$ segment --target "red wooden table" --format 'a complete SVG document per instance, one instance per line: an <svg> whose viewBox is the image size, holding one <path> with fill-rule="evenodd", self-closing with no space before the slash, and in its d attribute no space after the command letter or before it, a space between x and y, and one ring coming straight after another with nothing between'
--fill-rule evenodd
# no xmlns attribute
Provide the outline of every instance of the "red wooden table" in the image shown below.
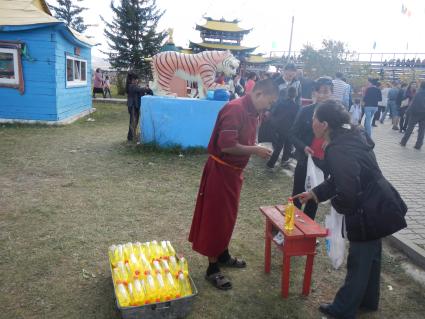
<svg viewBox="0 0 425 319"><path fill-rule="evenodd" d="M281 284L281 293L283 298L287 298L289 292L290 258L293 256L307 256L306 266L305 267L303 289L302 293L307 296L310 292L310 288L314 257L316 253L316 237L325 237L327 234L327 230L315 222L300 210L295 207L295 228L290 232L284 230L284 205L278 205L276 206L270 206L260 207L260 210L266 218L265 245L265 272L270 274L271 254L271 243L273 239L272 231L273 227L284 233L284 241L283 245L278 245L279 249L283 252L283 266Z"/></svg>

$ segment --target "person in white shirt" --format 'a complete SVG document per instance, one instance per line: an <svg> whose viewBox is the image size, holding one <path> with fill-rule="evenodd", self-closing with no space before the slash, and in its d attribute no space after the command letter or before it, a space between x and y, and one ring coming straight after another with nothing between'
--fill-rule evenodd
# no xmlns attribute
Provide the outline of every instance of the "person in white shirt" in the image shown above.
<svg viewBox="0 0 425 319"><path fill-rule="evenodd" d="M360 103L360 99L355 99L355 102L351 107L349 111L351 115L351 123L354 125L359 125L361 121L362 115L362 109Z"/></svg>
<svg viewBox="0 0 425 319"><path fill-rule="evenodd" d="M340 102L344 105L347 110L349 109L349 97L351 89L349 84L343 81L343 75L340 71L335 74L335 79L331 82L333 82L333 90L332 99Z"/></svg>

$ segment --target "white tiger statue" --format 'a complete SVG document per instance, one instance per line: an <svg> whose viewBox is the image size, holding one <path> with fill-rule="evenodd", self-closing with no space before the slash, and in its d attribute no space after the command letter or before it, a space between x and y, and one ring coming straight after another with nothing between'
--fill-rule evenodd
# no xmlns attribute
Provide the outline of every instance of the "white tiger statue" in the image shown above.
<svg viewBox="0 0 425 319"><path fill-rule="evenodd" d="M170 89L170 82L175 75L189 82L197 82L198 86L199 96L201 98L205 97L207 91L222 88L228 89L227 86L215 83L215 76L217 72L222 72L227 76L235 75L240 63L238 59L233 56L230 51L206 51L196 54L187 54L170 51L167 51L156 54L152 59L151 65L153 76L153 81L150 86L155 95L163 95L176 96Z"/></svg>

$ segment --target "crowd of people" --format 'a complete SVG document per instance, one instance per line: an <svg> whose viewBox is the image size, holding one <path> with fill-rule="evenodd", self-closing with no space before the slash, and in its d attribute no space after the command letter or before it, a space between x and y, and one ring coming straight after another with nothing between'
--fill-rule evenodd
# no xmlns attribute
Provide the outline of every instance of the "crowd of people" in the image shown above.
<svg viewBox="0 0 425 319"><path fill-rule="evenodd" d="M397 81L390 81L381 83L379 79L371 78L359 92L354 92L352 87L340 72L336 72L334 79L327 77L332 83L332 91L330 98L342 103L351 115L351 123L355 125L362 125L369 136L372 137L372 131L379 123L383 124L387 117L391 119L392 129L407 134L409 123L419 124L418 139L415 148L419 150L422 146L423 126L420 115L410 111L419 85L415 80L408 83ZM293 145L290 128L295 124L295 117L300 107L313 103L315 88L315 81L303 76L303 72L292 63L288 63L284 68L282 74L278 73L271 74L267 73L258 74L251 72L244 77L236 75L227 82L222 78L222 84L229 84L231 100L250 92L258 80L270 78L276 82L280 89L279 101L268 110L262 119L259 135L259 142L271 142L276 152L268 163L268 168L273 168L282 150L283 154L281 163L283 167L287 166L290 154L293 153ZM403 138L400 144L405 146L405 139ZM294 89L288 91L290 87Z"/></svg>
<svg viewBox="0 0 425 319"><path fill-rule="evenodd" d="M355 318L358 310L377 311L379 303L380 273L382 245L381 236L371 237L363 236L374 226L356 223L358 215L363 211L359 209L358 196L377 182L389 184L383 176L373 151L372 128L378 120L383 122L387 113L391 116L394 130L405 126L399 122L403 101L407 100L407 129L401 144L405 144L414 126L419 123L420 131L418 141L422 138L425 121L425 82L421 83L418 93L414 92L412 83L405 90L400 83L389 83L381 87L377 79L370 79L360 98L352 99L352 89L339 72L334 79L325 76L313 81L304 78L294 64L290 63L276 76L267 76L260 80L255 74L249 74L245 82L235 75L230 87L235 98L224 106L218 115L208 147L209 156L203 172L189 237L193 250L206 257L208 261L205 278L215 287L222 290L232 289L232 282L221 270L226 267L247 268L247 262L230 254L229 245L237 216L244 169L251 155L256 155L266 160L267 168L272 170L283 149L281 165L285 166L291 156L295 156L297 162L294 174L292 197L296 206L304 211L311 219L315 219L318 203L331 199L333 207L340 213L345 215L349 245L346 279L331 303L320 305L319 310L325 314L335 318ZM310 155L316 166L323 171L325 178L323 183L308 191L305 187L308 159ZM256 144L256 137L259 142L272 141L273 150ZM313 99L309 105L303 105L303 95ZM303 81L310 92L302 90ZM360 124L365 116L365 130ZM402 221L394 227L405 227ZM414 147L420 150L422 141ZM242 96L238 98L237 87ZM370 196L379 196L373 192ZM385 221L390 224L394 221Z"/></svg>

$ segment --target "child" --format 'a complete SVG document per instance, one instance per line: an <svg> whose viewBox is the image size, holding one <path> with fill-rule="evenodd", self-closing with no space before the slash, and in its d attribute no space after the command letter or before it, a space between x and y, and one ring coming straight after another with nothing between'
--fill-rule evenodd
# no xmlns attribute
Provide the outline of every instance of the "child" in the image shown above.
<svg viewBox="0 0 425 319"><path fill-rule="evenodd" d="M104 88L104 98L106 98L107 94L109 94L109 98L111 98L110 83L109 76L106 76L105 78L104 85L103 90Z"/></svg>
<svg viewBox="0 0 425 319"><path fill-rule="evenodd" d="M350 111L349 111L351 115L351 123L354 125L359 125L361 120L362 114L362 109L360 103L360 99L356 98L358 99L355 99L355 103L351 106Z"/></svg>
<svg viewBox="0 0 425 319"><path fill-rule="evenodd" d="M243 178L243 170L247 164L251 155L254 154L262 158L268 158L271 154L271 150L261 146L255 145L257 125L260 113L271 106L278 98L278 89L273 80L268 79L257 82L252 91L242 98L233 100L225 105L219 113L208 146L209 157L205 165L201 181L189 237L193 250L208 257L209 264L206 274L206 279L219 289L227 290L232 288L232 284L220 271L219 264L224 267L243 268L247 267L245 261L236 259L229 254L228 247L236 221Z"/></svg>

